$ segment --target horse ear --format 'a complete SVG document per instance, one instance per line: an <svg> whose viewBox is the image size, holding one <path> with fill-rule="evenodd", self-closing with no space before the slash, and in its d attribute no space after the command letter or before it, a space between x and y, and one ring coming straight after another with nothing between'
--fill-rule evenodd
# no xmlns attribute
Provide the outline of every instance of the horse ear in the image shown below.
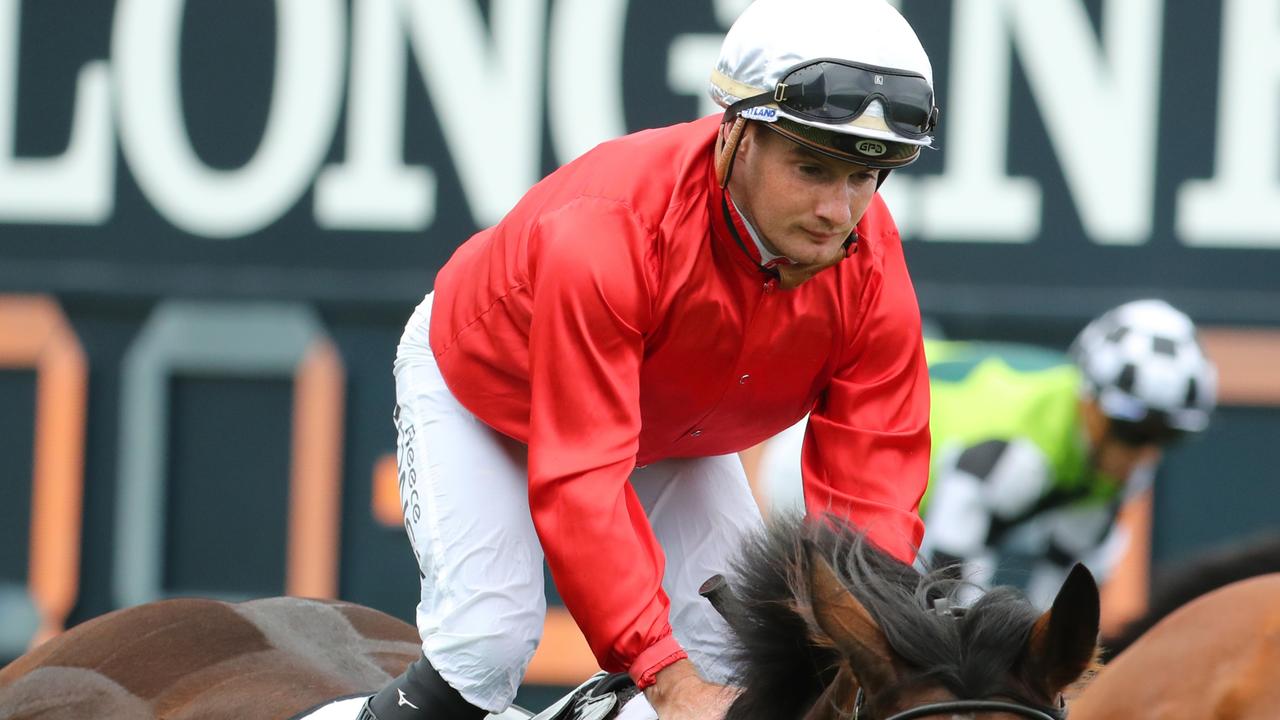
<svg viewBox="0 0 1280 720"><path fill-rule="evenodd" d="M1054 695L1079 679L1094 663L1098 651L1097 642L1099 630L1100 608L1099 591L1092 575L1082 564L1076 563L1056 596L1050 610L1041 615L1034 625L1028 643L1028 653L1043 680L1048 695Z"/></svg>
<svg viewBox="0 0 1280 720"><path fill-rule="evenodd" d="M895 678L895 655L878 623L839 579L833 567L813 544L806 543L807 562L814 619L848 661L861 686L871 693L892 683Z"/></svg>

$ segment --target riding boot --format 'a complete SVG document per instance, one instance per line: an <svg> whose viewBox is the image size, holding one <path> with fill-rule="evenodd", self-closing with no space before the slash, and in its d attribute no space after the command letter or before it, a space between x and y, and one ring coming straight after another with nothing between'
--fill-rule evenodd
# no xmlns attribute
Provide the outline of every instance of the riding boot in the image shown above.
<svg viewBox="0 0 1280 720"><path fill-rule="evenodd" d="M423 655L391 683L369 699L357 720L479 720L487 715L486 711L470 704L451 686L442 678Z"/></svg>

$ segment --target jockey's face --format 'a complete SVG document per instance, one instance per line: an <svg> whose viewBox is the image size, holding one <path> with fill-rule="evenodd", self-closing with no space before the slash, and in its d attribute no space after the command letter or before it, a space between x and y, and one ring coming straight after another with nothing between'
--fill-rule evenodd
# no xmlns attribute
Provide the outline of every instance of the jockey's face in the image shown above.
<svg viewBox="0 0 1280 720"><path fill-rule="evenodd" d="M1097 471L1125 483L1140 467L1153 467L1159 463L1163 455L1163 447L1154 444L1139 446L1127 445L1107 435L1095 448L1095 462Z"/></svg>
<svg viewBox="0 0 1280 720"><path fill-rule="evenodd" d="M1160 444L1133 445L1120 441L1109 432L1110 419L1106 417L1096 403L1091 400L1083 400L1081 406L1086 431L1093 450L1093 462L1095 470L1123 484L1141 467L1153 467L1159 463L1163 455L1164 449Z"/></svg>
<svg viewBox="0 0 1280 720"><path fill-rule="evenodd" d="M868 207L875 193L880 171L822 155L751 122L741 139L729 185L731 195L746 218L760 234L767 250L801 264L830 262L843 252L843 244Z"/></svg>

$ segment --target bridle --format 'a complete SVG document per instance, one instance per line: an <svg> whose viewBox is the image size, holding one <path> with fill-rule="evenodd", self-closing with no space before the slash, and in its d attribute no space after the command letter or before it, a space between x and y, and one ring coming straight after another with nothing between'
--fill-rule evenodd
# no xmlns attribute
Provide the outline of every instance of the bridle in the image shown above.
<svg viewBox="0 0 1280 720"><path fill-rule="evenodd" d="M1060 700L1059 708L1043 708L1011 702L992 700L953 700L917 706L889 716L883 720L913 720L920 718L939 716L948 713L988 711L1009 713L1033 720L1066 720L1067 714L1066 705ZM851 720L872 720L861 715L865 700L863 692L859 688L855 701L855 705Z"/></svg>

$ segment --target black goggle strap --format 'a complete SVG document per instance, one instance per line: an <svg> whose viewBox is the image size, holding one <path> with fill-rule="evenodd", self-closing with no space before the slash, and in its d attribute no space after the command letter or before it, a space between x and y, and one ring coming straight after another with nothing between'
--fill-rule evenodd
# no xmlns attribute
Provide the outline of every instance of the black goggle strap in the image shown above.
<svg viewBox="0 0 1280 720"><path fill-rule="evenodd" d="M771 108L772 113L749 113L743 116L743 112L768 105L777 104L773 97L768 93L763 93L739 100L729 105L726 109L721 123L729 122L741 116L751 119L757 119L771 121L776 118L776 108Z"/></svg>

